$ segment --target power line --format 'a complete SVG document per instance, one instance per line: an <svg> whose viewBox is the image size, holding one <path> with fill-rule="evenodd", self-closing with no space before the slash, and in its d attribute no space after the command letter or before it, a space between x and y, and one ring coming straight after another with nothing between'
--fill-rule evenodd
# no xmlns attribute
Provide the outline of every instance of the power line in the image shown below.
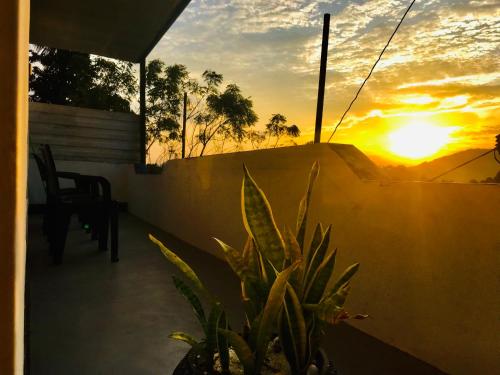
<svg viewBox="0 0 500 375"><path fill-rule="evenodd" d="M427 181L431 182L449 173L470 163L482 157L487 155L492 152L493 152L494 159L500 164L500 160L497 158L496 153L498 152L500 156L500 134L499 134L497 135L496 136L496 144L494 148L483 153L459 165L444 172L439 175L434 177Z"/></svg>
<svg viewBox="0 0 500 375"><path fill-rule="evenodd" d="M398 30L406 16L414 4L416 0L412 0L412 1L406 10L386 44L379 55L378 58L370 70L368 76L364 80L359 88L356 93L355 96L341 117L339 121L335 127L333 132L329 138L327 142L328 144L332 138L335 134L338 128L342 123L346 115L349 111L354 103L357 99L361 91L366 83L369 79L376 66L381 59L382 56L392 40Z"/></svg>
<svg viewBox="0 0 500 375"><path fill-rule="evenodd" d="M492 149L487 151L465 162L446 171L428 180L428 182L432 182L441 177L449 173L466 165L474 161L491 153L496 151L496 147Z"/></svg>

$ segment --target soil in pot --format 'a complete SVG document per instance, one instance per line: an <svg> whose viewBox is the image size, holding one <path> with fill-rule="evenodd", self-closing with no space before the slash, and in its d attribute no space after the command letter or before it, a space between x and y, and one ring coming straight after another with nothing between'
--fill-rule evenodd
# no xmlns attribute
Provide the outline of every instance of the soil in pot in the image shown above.
<svg viewBox="0 0 500 375"><path fill-rule="evenodd" d="M181 361L174 371L173 375L219 375L222 373L209 368L207 359L204 352L196 351L196 349L191 349ZM337 371L327 357L323 350L319 350L315 360L313 364L308 371L306 375L339 375ZM274 374L278 375L289 374L289 370L285 373L275 369L271 366L264 368L262 374ZM243 375L242 369L231 366L232 370L230 375ZM234 352L232 352L230 357L234 358ZM217 361L217 353L215 358Z"/></svg>

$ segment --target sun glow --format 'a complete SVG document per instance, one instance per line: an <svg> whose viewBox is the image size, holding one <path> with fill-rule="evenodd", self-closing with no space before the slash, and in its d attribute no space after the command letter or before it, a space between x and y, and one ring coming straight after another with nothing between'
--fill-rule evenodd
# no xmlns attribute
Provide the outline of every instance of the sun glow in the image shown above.
<svg viewBox="0 0 500 375"><path fill-rule="evenodd" d="M450 136L458 127L443 127L424 122L415 121L408 124L393 132L388 135L389 145L389 149L395 154L401 157L412 159L422 159L433 155L438 152L452 140Z"/></svg>

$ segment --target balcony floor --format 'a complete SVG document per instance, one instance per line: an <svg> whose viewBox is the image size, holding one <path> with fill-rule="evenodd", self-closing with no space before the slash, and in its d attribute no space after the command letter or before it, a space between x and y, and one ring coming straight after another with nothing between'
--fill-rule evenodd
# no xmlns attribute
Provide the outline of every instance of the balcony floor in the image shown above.
<svg viewBox="0 0 500 375"><path fill-rule="evenodd" d="M226 307L233 326L238 326L237 317L242 315L238 302L239 284L226 265L214 257L188 245L128 214L122 214L120 218L120 263L109 263L109 253L98 253L96 242L90 241L88 236L74 224L69 234L63 264L57 267L51 264L46 242L41 233L41 215L30 215L27 268L29 303L28 348L27 367L33 375L82 374L170 374L187 350L187 345L170 340L167 335L174 330L186 331L197 336L200 331L191 309L173 286L171 278L176 269L166 261L158 249L147 238L148 233L154 234L191 264L210 290L214 291ZM334 327L335 340L326 340L325 348L331 353L335 353L334 360L342 375L357 374L443 374L440 371L347 325Z"/></svg>

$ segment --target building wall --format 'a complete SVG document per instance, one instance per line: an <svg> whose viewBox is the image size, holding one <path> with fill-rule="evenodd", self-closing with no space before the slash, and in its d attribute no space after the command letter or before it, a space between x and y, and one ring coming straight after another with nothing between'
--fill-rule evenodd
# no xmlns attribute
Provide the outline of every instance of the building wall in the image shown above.
<svg viewBox="0 0 500 375"><path fill-rule="evenodd" d="M139 133L140 123L138 115L131 113L123 113L60 105L30 102L29 107L30 145L32 152L37 150L39 144L50 144L55 159L60 160L83 161L116 163L133 163L139 161Z"/></svg>
<svg viewBox="0 0 500 375"><path fill-rule="evenodd" d="M500 232L498 224L498 210L500 206L500 185L413 183L392 184L380 177L376 180L367 180L372 174L363 173L367 166L355 149L341 150L339 146L322 144L213 156L168 162L161 175L135 175L131 168L129 178L129 209L135 215L210 253L220 256L220 252L211 237L215 236L236 247L242 247L245 238L240 209L240 193L243 161L268 197L279 225L294 226L298 203L304 191L310 166L317 159L321 165L320 176L314 192L310 222L333 223L332 247L339 247L338 270L356 261L362 263L347 307L353 312L370 314L371 319L351 323L367 333L447 372L455 374L494 374L500 365L497 349L500 322L497 315L500 310L500 281L498 277L500 246Z"/></svg>
<svg viewBox="0 0 500 375"><path fill-rule="evenodd" d="M75 107L31 102L29 106L29 126L30 152L38 152L38 145L48 143L52 150L58 171L65 171L106 177L111 182L113 198L120 201L126 201L127 195L127 176L128 164L139 161L139 117L132 113L122 113ZM46 198L38 169L34 159L30 156L28 175L28 191L30 204L44 204ZM61 187L71 186L73 182L61 180Z"/></svg>
<svg viewBox="0 0 500 375"><path fill-rule="evenodd" d="M26 227L26 185L27 177L28 73L29 1L15 0L2 1L0 16L0 166L2 176L0 180L0 374L23 374L24 281L25 277Z"/></svg>

